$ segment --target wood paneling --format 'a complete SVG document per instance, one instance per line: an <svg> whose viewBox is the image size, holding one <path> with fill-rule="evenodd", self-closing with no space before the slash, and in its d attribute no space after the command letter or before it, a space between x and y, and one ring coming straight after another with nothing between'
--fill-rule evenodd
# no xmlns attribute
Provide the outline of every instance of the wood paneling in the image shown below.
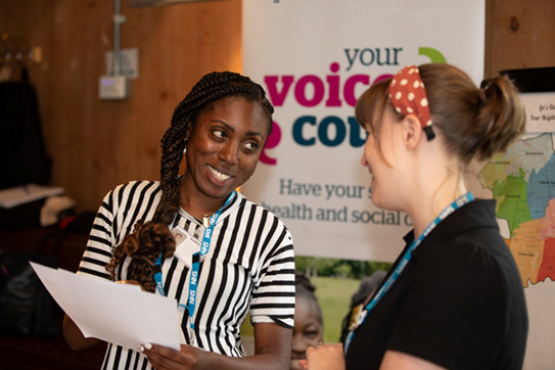
<svg viewBox="0 0 555 370"><path fill-rule="evenodd" d="M555 66L555 0L486 0L486 38L485 78L494 77L499 70L542 67L550 67Z"/></svg>
<svg viewBox="0 0 555 370"><path fill-rule="evenodd" d="M1 0L0 5L0 32L22 32L31 45L42 47L44 61L30 69L31 80L37 89L47 148L54 161L52 184L64 187L81 209L96 209L105 193L118 184L132 180L159 179L160 139L169 125L174 108L203 74L216 70L241 71L241 0L228 0L145 8L128 8L126 0L122 0L122 12L127 19L121 28L121 48L139 47L139 79L132 81L132 98L122 101L107 101L98 99L98 77L105 74L104 53L113 47L113 0Z"/></svg>

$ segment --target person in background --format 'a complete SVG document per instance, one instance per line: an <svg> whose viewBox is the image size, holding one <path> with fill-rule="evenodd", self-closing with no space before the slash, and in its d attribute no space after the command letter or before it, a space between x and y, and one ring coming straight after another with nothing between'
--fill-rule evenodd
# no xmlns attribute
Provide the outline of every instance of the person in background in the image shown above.
<svg viewBox="0 0 555 370"><path fill-rule="evenodd" d="M262 87L246 77L230 72L214 72L204 76L176 108L169 128L162 139L161 181L135 181L120 186L106 195L98 212L78 273L130 284L140 284L145 291L177 299L182 338L180 351L147 342L136 350L108 344L103 368L116 369L287 369L290 361L291 336L294 316L294 255L291 235L282 222L265 209L249 201L235 190L252 176L266 140L271 132L273 107L266 98ZM72 349L86 348L99 340L85 337L67 314L64 321L64 336ZM240 341L240 327L248 312L254 325L255 355L246 357ZM177 247L172 231L187 236ZM178 173L184 154L187 164L183 176ZM187 305L193 296L196 305ZM192 273L198 278L192 283Z"/></svg>
<svg viewBox="0 0 555 370"><path fill-rule="evenodd" d="M315 294L316 288L305 275L295 270L295 286L296 290L295 295L296 303L294 319L294 323L291 352L291 361L290 370L300 370L301 366L298 360L306 360L306 351L309 346L317 346L323 342L323 319L321 309Z"/></svg>
<svg viewBox="0 0 555 370"><path fill-rule="evenodd" d="M387 272L383 270L377 270L370 276L366 277L360 282L358 290L351 297L350 309L344 318L341 324L341 335L340 342L344 344L348 333L353 311L357 312L356 308L362 309L369 301L371 297L381 283Z"/></svg>
<svg viewBox="0 0 555 370"><path fill-rule="evenodd" d="M405 67L392 78L375 84L360 97L356 106L356 118L368 133L361 164L371 173L372 201L378 208L406 212L410 217L415 229L405 237L406 246L385 277L385 281L351 326L344 346L327 344L307 349L308 370L350 370L465 369L518 370L522 368L528 332L528 318L522 283L514 258L499 232L496 216L496 201L474 199L466 187L463 175L470 162L488 160L497 152L502 152L525 131L525 113L512 82L503 76L494 77L484 89L478 89L465 72L445 63Z"/></svg>

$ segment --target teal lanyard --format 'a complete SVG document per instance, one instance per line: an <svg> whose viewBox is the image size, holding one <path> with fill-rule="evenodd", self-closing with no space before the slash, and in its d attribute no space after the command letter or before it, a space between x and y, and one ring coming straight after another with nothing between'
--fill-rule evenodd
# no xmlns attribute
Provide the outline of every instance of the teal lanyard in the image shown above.
<svg viewBox="0 0 555 370"><path fill-rule="evenodd" d="M354 331L365 321L368 314L376 305L392 286L412 258L412 253L429 233L444 219L449 215L464 205L474 200L473 193L469 192L456 200L448 206L437 216L435 220L430 223L421 235L417 239L412 241L412 242L403 255L399 263L391 275L376 294L372 298L361 314L356 325L356 327L350 330L345 341L345 353L346 353L354 335Z"/></svg>
<svg viewBox="0 0 555 370"><path fill-rule="evenodd" d="M233 200L236 195L236 191L234 190L227 199L224 205L209 218L210 225L205 228L201 245L200 252L193 254L191 273L189 284L188 304L184 305L179 303L179 305L188 309L190 320L190 341L194 340L192 336L194 329L193 315L195 310L196 302L200 263L204 256L209 252L210 244L213 233L213 229L225 207ZM158 292L163 296L165 296L165 292L163 287L161 270L160 266L162 261L162 253L155 262L155 269L157 270L154 275L155 280Z"/></svg>

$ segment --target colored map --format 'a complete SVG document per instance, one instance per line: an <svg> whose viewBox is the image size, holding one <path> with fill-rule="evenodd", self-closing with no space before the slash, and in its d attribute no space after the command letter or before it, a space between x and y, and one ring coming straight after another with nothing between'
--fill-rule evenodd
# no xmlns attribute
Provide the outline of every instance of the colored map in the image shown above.
<svg viewBox="0 0 555 370"><path fill-rule="evenodd" d="M479 174L482 185L492 191L497 203L496 213L500 223L502 234L516 261L521 275L523 286L527 288L529 283L533 284L546 281L547 277L555 282L555 154L553 146L553 134L545 133L536 137L515 142L506 153L495 155ZM503 231L506 222L507 230Z"/></svg>

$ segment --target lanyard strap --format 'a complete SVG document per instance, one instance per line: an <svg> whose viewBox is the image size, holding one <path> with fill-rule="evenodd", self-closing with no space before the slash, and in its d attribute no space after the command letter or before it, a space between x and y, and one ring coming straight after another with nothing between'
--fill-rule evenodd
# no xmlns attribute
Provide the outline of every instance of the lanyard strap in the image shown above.
<svg viewBox="0 0 555 370"><path fill-rule="evenodd" d="M186 305L179 303L178 304L188 309L190 320L190 326L192 330L194 329L193 316L195 309L197 290L197 285L199 276L200 262L209 251L211 239L213 234L213 229L225 207L233 200L236 194L235 189L229 196L222 207L209 218L210 225L205 228L201 245L200 252L193 254L192 263L191 274L189 283L188 304ZM161 267L162 259L162 254L155 260L155 269L157 270L154 275L155 280L158 292L165 297L165 293L162 281Z"/></svg>
<svg viewBox="0 0 555 370"><path fill-rule="evenodd" d="M456 210L468 203L474 200L472 193L468 192L449 205L437 216L435 220L430 223L421 235L417 239L412 241L410 245L406 250L397 266L386 282L382 286L376 294L374 294L372 298L360 315L356 323L356 326L350 330L345 342L345 354L354 336L354 332L358 326L364 323L368 314L388 291L411 260L413 251L416 249L423 240L439 223Z"/></svg>

